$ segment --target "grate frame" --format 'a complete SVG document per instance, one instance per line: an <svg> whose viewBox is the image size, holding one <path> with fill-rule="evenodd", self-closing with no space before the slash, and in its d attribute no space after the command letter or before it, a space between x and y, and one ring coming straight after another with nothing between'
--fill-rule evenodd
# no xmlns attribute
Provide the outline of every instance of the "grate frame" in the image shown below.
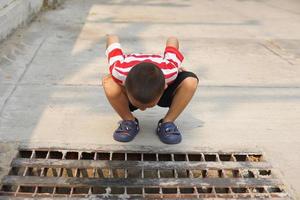
<svg viewBox="0 0 300 200"><path fill-rule="evenodd" d="M72 198L70 199L93 197L108 199L120 198L133 199L149 198L164 199L212 199L217 198L222 199L292 199L283 182L277 178L271 165L266 161L265 156L262 152L239 152L235 151L225 152L201 151L197 150L186 152L176 150L164 151L144 149L134 150L127 149L119 150L106 150L102 149L90 150L63 149L55 148L26 148L22 147L12 161L9 174L2 179L0 193L1 197L18 199L19 198Z"/></svg>

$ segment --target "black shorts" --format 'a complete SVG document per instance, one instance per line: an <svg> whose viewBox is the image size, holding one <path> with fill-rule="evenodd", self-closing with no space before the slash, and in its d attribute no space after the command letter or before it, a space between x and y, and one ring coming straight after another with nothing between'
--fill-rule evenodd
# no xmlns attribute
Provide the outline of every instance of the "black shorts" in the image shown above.
<svg viewBox="0 0 300 200"><path fill-rule="evenodd" d="M179 72L177 77L167 88L164 92L157 105L161 107L170 107L173 99L173 96L174 92L176 89L185 78L189 77L193 77L197 79L199 83L199 81L198 77L193 72L185 71L181 71L183 72ZM132 112L138 109L138 108L134 106L129 102L129 107L131 112Z"/></svg>

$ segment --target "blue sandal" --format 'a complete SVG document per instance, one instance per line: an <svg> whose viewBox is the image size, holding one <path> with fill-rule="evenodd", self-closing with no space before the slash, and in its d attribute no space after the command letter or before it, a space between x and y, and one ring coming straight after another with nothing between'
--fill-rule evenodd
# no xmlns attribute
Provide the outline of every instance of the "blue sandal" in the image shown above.
<svg viewBox="0 0 300 200"><path fill-rule="evenodd" d="M115 131L113 135L113 136L116 141L123 142L128 142L134 139L137 134L138 134L139 130L139 123L137 119L135 117L135 120L124 120L119 122L120 125L119 126Z"/></svg>
<svg viewBox="0 0 300 200"><path fill-rule="evenodd" d="M162 142L168 144L177 144L181 142L182 138L181 134L178 129L176 125L172 122L163 122L163 119L161 119L158 123L158 124L156 132Z"/></svg>

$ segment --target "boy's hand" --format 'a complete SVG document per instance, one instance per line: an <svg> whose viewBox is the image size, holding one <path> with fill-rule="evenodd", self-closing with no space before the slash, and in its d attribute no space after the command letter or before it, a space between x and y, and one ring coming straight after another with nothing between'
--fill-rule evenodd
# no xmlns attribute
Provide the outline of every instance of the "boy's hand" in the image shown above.
<svg viewBox="0 0 300 200"><path fill-rule="evenodd" d="M119 39L117 35L113 35L107 34L106 37L107 35L106 44L106 48L110 45L114 43L119 43Z"/></svg>
<svg viewBox="0 0 300 200"><path fill-rule="evenodd" d="M179 49L179 42L177 38L175 37L170 37L167 39L166 46L168 46L173 47L177 49Z"/></svg>

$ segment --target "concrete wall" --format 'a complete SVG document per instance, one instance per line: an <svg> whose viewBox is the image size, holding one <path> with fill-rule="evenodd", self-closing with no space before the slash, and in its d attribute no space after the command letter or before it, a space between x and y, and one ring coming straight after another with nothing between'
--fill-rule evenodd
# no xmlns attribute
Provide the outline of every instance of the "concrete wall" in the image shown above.
<svg viewBox="0 0 300 200"><path fill-rule="evenodd" d="M0 42L4 39L16 29L16 28L29 22L33 19L42 8L44 6L45 6L49 8L54 8L58 5L64 1L62 0L1 0L0 3Z"/></svg>

